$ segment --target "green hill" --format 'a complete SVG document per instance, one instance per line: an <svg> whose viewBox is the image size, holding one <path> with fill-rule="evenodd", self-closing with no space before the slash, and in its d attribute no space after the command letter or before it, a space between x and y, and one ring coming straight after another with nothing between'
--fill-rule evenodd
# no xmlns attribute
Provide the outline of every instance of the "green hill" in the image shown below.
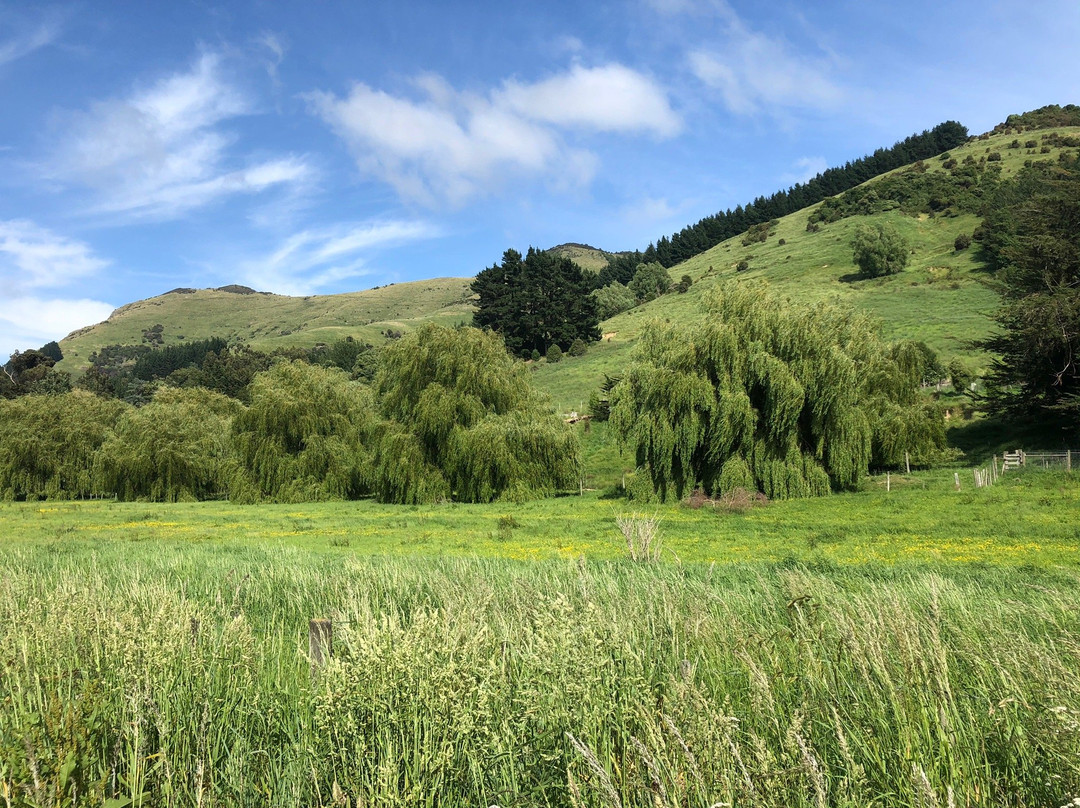
<svg viewBox="0 0 1080 808"><path fill-rule="evenodd" d="M181 289L117 308L105 322L71 333L60 344L65 357L58 367L77 373L86 368L90 354L110 344L142 344L144 331L161 324L163 344L169 345L216 336L244 343L261 350L288 347L308 347L349 337L378 346L387 340L383 332L410 330L427 321L447 325L472 321L472 295L469 278L438 278L422 281L389 285L365 291L345 294L292 297L259 292L236 286L199 290Z"/></svg>
<svg viewBox="0 0 1080 808"><path fill-rule="evenodd" d="M889 338L922 340L939 353L943 363L960 356L976 369L986 368L990 358L969 343L990 334L999 297L976 244L963 251L953 249L957 235L971 234L982 219L972 213L909 216L898 211L852 216L824 225L816 232L807 231L808 217L820 204L779 219L766 242L743 246L741 236L730 239L668 270L676 282L686 273L695 281L686 294L669 294L602 322L603 339L584 356L551 365L542 362L535 366L535 382L550 393L561 410L576 410L599 385L605 374L620 375L644 326L653 319L685 323L698 316L701 296L720 281L735 278L742 282L765 283L798 303L837 298L876 315ZM876 221L889 221L912 243L914 250L906 269L895 275L871 279L859 278L849 245L856 226ZM1033 139L1042 144L1042 135L1080 136L1080 127L1065 127L1025 134L1006 131L978 137L950 153L959 163L970 155L975 161L997 153L1002 178L1012 176L1030 160L1056 160L1063 147L1024 146ZM939 158L924 163L927 174L945 171ZM866 188L908 169L899 169L865 183ZM740 272L737 267L744 258L750 267Z"/></svg>

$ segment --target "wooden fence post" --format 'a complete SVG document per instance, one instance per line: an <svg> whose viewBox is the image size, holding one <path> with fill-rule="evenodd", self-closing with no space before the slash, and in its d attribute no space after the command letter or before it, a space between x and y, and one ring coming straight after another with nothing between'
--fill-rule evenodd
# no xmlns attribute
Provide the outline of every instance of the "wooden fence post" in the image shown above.
<svg viewBox="0 0 1080 808"><path fill-rule="evenodd" d="M905 460L906 474L910 476L910 461L909 452L905 450Z"/></svg>
<svg viewBox="0 0 1080 808"><path fill-rule="evenodd" d="M1071 450L1066 450L1066 471L1071 473Z"/></svg>
<svg viewBox="0 0 1080 808"><path fill-rule="evenodd" d="M961 490L961 485L958 472L954 472L954 478L955 490Z"/></svg>
<svg viewBox="0 0 1080 808"><path fill-rule="evenodd" d="M886 489L887 493L891 491L891 483L890 474L887 470L886 475Z"/></svg>
<svg viewBox="0 0 1080 808"><path fill-rule="evenodd" d="M311 670L314 674L327 663L332 655L332 621L328 619L314 619L309 622L309 651Z"/></svg>

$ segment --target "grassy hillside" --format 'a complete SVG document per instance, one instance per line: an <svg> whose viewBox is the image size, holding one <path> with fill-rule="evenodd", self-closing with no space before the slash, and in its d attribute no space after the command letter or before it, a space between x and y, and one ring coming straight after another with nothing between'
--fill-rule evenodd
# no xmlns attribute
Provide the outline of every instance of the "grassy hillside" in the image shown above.
<svg viewBox="0 0 1080 808"><path fill-rule="evenodd" d="M687 323L700 315L701 296L722 281L737 277L740 282L765 283L795 301L808 303L834 298L874 313L882 322L884 333L891 339L922 339L939 353L944 363L959 355L975 368L985 368L990 358L969 343L990 333L998 299L976 245L957 253L953 245L958 234L971 233L981 220L976 215L909 217L896 211L870 216L853 216L824 226L817 232L806 232L807 217L816 206L782 218L766 242L743 247L740 237L730 239L669 270L675 282L685 273L695 281L686 294L671 294L613 317L602 324L603 340L581 358L567 358L557 365L537 364L534 379L565 410L575 409L602 382L604 373L618 375L630 358L631 348L645 325L653 319ZM859 278L849 243L856 227L869 221L889 221L915 246L908 267L897 275L872 279ZM1000 134L973 141L950 152L959 162L969 155L979 159L995 152L1001 155L1002 178L1014 175L1029 160L1057 160L1058 148L1039 154L1039 148L1008 148L1015 139L1023 143L1053 131L1076 136L1080 127L1023 134ZM943 171L940 159L926 161L928 171ZM745 258L750 268L739 273L735 267Z"/></svg>
<svg viewBox="0 0 1080 808"><path fill-rule="evenodd" d="M439 278L424 281L396 284L348 294L296 297L261 293L245 294L219 290L176 291L123 306L104 322L69 335L60 343L65 358L59 367L73 372L85 368L90 354L108 344L141 344L143 331L158 323L164 326L163 336L165 345L217 336L265 350L291 346L308 347L349 336L376 345L385 342L384 330L406 331L426 322L451 325L472 320L471 279Z"/></svg>
<svg viewBox="0 0 1080 808"><path fill-rule="evenodd" d="M555 255L568 257L583 269L590 272L597 273L607 266L609 260L617 254L609 252L583 244L573 243L567 243L550 248L546 251Z"/></svg>

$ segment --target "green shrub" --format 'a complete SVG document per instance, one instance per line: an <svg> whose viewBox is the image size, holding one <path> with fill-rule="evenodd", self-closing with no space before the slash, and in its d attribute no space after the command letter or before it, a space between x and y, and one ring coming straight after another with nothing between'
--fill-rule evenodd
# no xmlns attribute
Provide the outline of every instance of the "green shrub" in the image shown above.
<svg viewBox="0 0 1080 808"><path fill-rule="evenodd" d="M557 363L561 361L563 357L563 353L558 344L553 343L549 348L546 354L547 361L551 363Z"/></svg>

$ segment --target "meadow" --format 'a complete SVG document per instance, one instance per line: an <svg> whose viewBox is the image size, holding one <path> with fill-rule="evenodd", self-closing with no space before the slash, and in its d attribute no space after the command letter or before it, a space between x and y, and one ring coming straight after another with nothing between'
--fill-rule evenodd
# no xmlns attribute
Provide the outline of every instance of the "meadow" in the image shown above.
<svg viewBox="0 0 1080 808"><path fill-rule="evenodd" d="M672 505L650 508L664 541L661 563L628 562L614 520L629 504L594 493L522 505L400 507L363 502L241 507L226 503L156 504L101 501L0 504L0 799L7 805L235 805L868 806L1061 806L1080 794L1080 535L1075 523L1080 487L1065 473L1024 471L990 488L954 490L950 471L873 480L859 493L731 510ZM323 668L309 665L308 620L333 620L333 656Z"/></svg>

